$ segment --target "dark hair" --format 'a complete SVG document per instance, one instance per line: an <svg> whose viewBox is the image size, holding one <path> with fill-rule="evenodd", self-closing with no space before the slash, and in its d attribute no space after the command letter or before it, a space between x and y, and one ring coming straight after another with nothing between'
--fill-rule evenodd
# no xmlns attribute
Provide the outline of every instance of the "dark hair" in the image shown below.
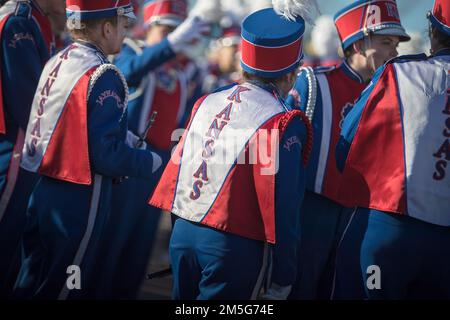
<svg viewBox="0 0 450 320"><path fill-rule="evenodd" d="M433 36L434 38L442 47L446 48L450 48L450 36L442 32L438 29L434 27L432 27L433 32Z"/></svg>
<svg viewBox="0 0 450 320"><path fill-rule="evenodd" d="M242 76L243 80L255 80L266 84L270 84L270 83L274 84L281 79L281 77L275 78L266 78L257 76L244 71L242 71Z"/></svg>
<svg viewBox="0 0 450 320"><path fill-rule="evenodd" d="M348 58L355 53L355 51L353 47L353 45L351 45L345 49L344 52L344 57L347 58Z"/></svg>
<svg viewBox="0 0 450 320"><path fill-rule="evenodd" d="M368 40L369 38L369 42L370 41L373 34L374 33L368 33L370 34L366 35L362 38L355 41L348 47L344 50L344 56L345 58L349 58L349 57L357 52L355 50L353 44L358 42L359 41L363 41L364 44L367 38Z"/></svg>

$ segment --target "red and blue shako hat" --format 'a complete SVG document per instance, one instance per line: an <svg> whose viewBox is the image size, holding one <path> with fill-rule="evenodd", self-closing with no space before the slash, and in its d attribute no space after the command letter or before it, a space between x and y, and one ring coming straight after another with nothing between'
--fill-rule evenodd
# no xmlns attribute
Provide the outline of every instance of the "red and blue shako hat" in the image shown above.
<svg viewBox="0 0 450 320"><path fill-rule="evenodd" d="M356 41L362 39L370 34L397 36L400 38L400 41L409 41L410 37L406 32L401 23L397 5L395 0L359 0L337 12L334 18L335 24L344 50Z"/></svg>
<svg viewBox="0 0 450 320"><path fill-rule="evenodd" d="M187 10L187 4L186 0L145 0L144 5L144 25L149 26L154 24L158 24L176 27L180 24L186 19L188 11Z"/></svg>
<svg viewBox="0 0 450 320"><path fill-rule="evenodd" d="M66 13L68 19L78 19L83 20L94 19L109 18L117 16L125 16L132 19L137 19L133 11L133 6L130 0L66 0Z"/></svg>
<svg viewBox="0 0 450 320"><path fill-rule="evenodd" d="M302 49L302 42L305 29L305 22L303 18L299 16L292 20L280 15L272 8L267 8L255 12L246 17L242 23L241 38L241 66L245 72L266 78L275 78L286 74L297 68L303 56Z"/></svg>
<svg viewBox="0 0 450 320"><path fill-rule="evenodd" d="M432 11L428 15L431 24L441 32L447 35L450 35L450 0L435 0L434 6Z"/></svg>

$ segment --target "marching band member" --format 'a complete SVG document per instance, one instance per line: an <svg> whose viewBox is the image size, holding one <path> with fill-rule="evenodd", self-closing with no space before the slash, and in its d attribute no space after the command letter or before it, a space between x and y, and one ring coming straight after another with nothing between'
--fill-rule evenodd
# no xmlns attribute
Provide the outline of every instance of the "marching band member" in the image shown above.
<svg viewBox="0 0 450 320"><path fill-rule="evenodd" d="M135 18L130 0L108 1L68 0L66 10L74 42L47 62L40 79L34 99L25 138L21 165L25 170L39 174L40 178L34 189L27 209L28 220L22 243L22 264L14 290L14 296L24 298L65 298L91 297L90 290L99 275L94 273L94 267L99 259L98 249L111 208L113 179L123 176L152 178L152 172L157 171L159 157L148 150L139 150L127 145L127 112L128 90L124 77L116 67L108 62L107 55L117 53L120 49L130 20Z"/></svg>
<svg viewBox="0 0 450 320"><path fill-rule="evenodd" d="M307 169L307 189L301 212L302 239L299 249L299 276L292 297L304 299L329 298L332 291L336 249L354 210L346 207L340 198L338 192L339 188L353 189L352 185L341 185L341 176L336 166L334 151L339 137L343 119L350 110L377 68L393 57L397 56L397 46L400 41L410 40L402 26L395 0L361 0L353 3L339 11L335 16L335 23L346 58L339 67L319 68L315 70L308 68L303 69L287 102L304 110L312 122L314 130L314 143L311 159ZM347 280L342 282L342 286L350 286L355 281ZM357 291L346 287L344 292Z"/></svg>
<svg viewBox="0 0 450 320"><path fill-rule="evenodd" d="M309 123L302 111L291 111L283 101L295 81L298 66L302 58L302 37L305 27L304 15L316 6L314 1L274 1L274 8L263 9L248 16L242 23L242 53L243 83L222 88L200 99L194 107L188 128L173 154L149 203L177 215L169 248L174 280L173 299L256 299L265 278L267 286L264 299L286 299L295 279L299 212L305 184L303 166L307 160L312 137Z"/></svg>
<svg viewBox="0 0 450 320"><path fill-rule="evenodd" d="M64 15L65 2L61 0L53 0L49 1L37 0L22 1L16 0L9 0L0 9L0 40L1 46L0 73L0 296L6 295L13 285L18 269L17 265L19 258L15 258L20 239L25 225L26 217L25 213L29 197L37 179L36 175L20 169L20 161L24 138L33 98L43 67L52 54L54 47L54 36L49 19Z"/></svg>
<svg viewBox="0 0 450 320"><path fill-rule="evenodd" d="M128 108L128 120L130 131L139 136L143 136L147 149L157 152L162 158L161 169L153 175L151 183L145 179L136 177L128 179L113 187L113 203L111 217L107 229L107 237L103 244L102 262L110 275L103 274L105 281L98 289L102 297L125 299L136 299L140 285L144 278L159 222L160 210L147 204L147 200L154 189L170 156L174 131L178 128L183 128L187 120L189 109L189 77L185 71L185 65L180 63L180 55L189 43L199 38L208 26L198 17L187 18L187 4L185 0L145 0L143 8L143 19L145 34L145 41L126 38L121 52L114 60L115 65L122 71L130 89L130 100ZM147 130L149 120L154 112L158 113L151 128ZM113 269L106 267L113 265Z"/></svg>
<svg viewBox="0 0 450 320"><path fill-rule="evenodd" d="M358 207L356 214L368 217L367 229L364 235L360 252L360 267L367 296L371 299L450 298L450 175L449 171L450 151L450 3L445 0L435 0L433 11L429 13L430 28L431 56L420 55L404 56L390 61L376 72L370 85L363 93L353 109L344 121L341 137L336 149L336 156L340 169L344 167L343 178L349 184L354 186L353 190L342 189L340 197L346 204Z"/></svg>

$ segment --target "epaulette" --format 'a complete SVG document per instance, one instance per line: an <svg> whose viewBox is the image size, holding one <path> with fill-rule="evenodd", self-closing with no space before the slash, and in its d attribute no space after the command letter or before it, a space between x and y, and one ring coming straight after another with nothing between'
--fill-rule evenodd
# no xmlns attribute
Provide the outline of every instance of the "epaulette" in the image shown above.
<svg viewBox="0 0 450 320"><path fill-rule="evenodd" d="M292 110L289 112L285 113L280 122L280 129L283 134L287 126L292 119L297 116L299 117L305 126L307 132L306 143L303 149L302 156L304 166L306 166L309 160L313 145L313 130L311 122L303 111L299 110Z"/></svg>
<svg viewBox="0 0 450 320"><path fill-rule="evenodd" d="M110 70L114 71L121 81L123 85L125 93L125 97L123 102L125 109L128 105L129 95L129 89L125 78L122 73L115 65L106 63L97 67L97 68L91 76L88 89L87 100L89 100L91 94L95 84L106 71Z"/></svg>
<svg viewBox="0 0 450 320"><path fill-rule="evenodd" d="M312 121L316 104L317 94L317 83L315 75L315 69L314 71L312 67L305 67L300 69L300 72L304 72L306 78L308 83L308 96L307 103L305 111L306 117L310 120L308 121Z"/></svg>
<svg viewBox="0 0 450 320"><path fill-rule="evenodd" d="M386 64L398 63L412 61L422 61L427 59L428 57L426 54L422 53L420 54L415 54L398 56L391 59L386 62Z"/></svg>

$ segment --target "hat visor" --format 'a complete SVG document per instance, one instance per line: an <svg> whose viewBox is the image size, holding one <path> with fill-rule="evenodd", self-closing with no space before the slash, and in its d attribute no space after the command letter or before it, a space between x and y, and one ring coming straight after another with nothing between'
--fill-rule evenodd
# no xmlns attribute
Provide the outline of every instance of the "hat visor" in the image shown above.
<svg viewBox="0 0 450 320"><path fill-rule="evenodd" d="M130 12L122 14L124 15L122 16L128 17L128 18L133 20L137 20L137 18L133 11Z"/></svg>
<svg viewBox="0 0 450 320"><path fill-rule="evenodd" d="M411 38L402 27L391 27L389 28L385 28L381 30L377 30L373 32L373 34L378 35L382 35L397 36L400 38L400 42L405 42L410 40Z"/></svg>

